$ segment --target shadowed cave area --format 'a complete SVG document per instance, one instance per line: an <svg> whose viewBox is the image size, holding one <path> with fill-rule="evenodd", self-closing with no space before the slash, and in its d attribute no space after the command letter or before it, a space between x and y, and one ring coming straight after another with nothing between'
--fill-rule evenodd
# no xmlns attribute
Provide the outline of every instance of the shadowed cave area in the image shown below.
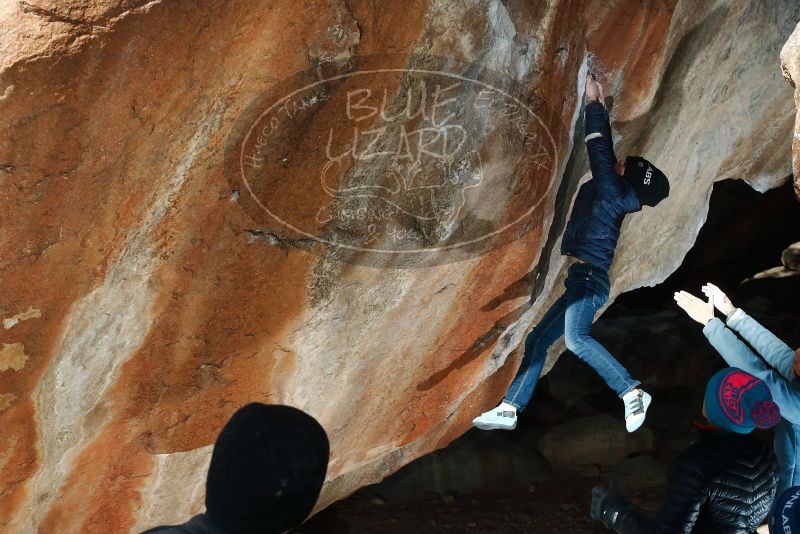
<svg viewBox="0 0 800 534"><path fill-rule="evenodd" d="M521 413L518 428L512 432L471 430L448 447L418 459L378 484L366 487L308 520L296 533L409 533L473 532L478 533L542 532L597 533L608 532L601 524L588 519L591 486L613 479L633 502L652 515L660 504L668 462L692 440L692 421L698 420L706 379L725 364L701 333L701 328L676 306L671 295L681 288L699 295L702 283L715 282L740 306L792 346L800 346L800 276L750 278L779 265L783 249L800 240L800 208L790 183L760 194L742 181L726 180L715 184L706 221L680 268L660 285L635 290L619 296L596 321L592 333L642 382L655 398L644 427L632 435L625 432L619 402L592 369L569 353L563 354L550 372L541 379L528 409ZM759 438L771 442L771 431L758 431Z"/></svg>

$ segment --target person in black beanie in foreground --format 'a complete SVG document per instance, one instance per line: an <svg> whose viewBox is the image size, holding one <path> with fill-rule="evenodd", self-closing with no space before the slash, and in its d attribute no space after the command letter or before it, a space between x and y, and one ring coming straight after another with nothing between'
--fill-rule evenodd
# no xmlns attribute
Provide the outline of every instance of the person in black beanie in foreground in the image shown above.
<svg viewBox="0 0 800 534"><path fill-rule="evenodd" d="M315 505L325 479L329 457L329 443L325 430L313 417L294 407L251 403L238 410L221 431L214 446L207 478L205 503L207 512L195 516L182 525L156 527L141 534L280 534L301 524L307 517Z"/></svg>
<svg viewBox="0 0 800 534"><path fill-rule="evenodd" d="M702 412L710 424L696 424L700 432L697 440L672 461L668 475L665 499L655 519L646 518L636 511L613 486L598 486L592 489L591 517L619 534L750 534L766 519L774 498L779 474L777 459L768 445L747 434L756 428L770 428L780 421L780 411L772 400L770 390L763 381L740 369L731 367L718 372L708 381Z"/></svg>

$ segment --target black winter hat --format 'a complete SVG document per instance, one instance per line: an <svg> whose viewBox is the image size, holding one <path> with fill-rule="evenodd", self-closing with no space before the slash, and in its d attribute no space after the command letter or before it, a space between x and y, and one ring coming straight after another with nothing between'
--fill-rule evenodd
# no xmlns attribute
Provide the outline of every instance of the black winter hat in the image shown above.
<svg viewBox="0 0 800 534"><path fill-rule="evenodd" d="M302 523L315 505L324 481L329 458L329 442L324 429L313 417L293 407L252 403L241 408L232 416L219 435L214 447L207 478L205 503L208 515L217 526L231 534L275 534L282 533Z"/></svg>
<svg viewBox="0 0 800 534"><path fill-rule="evenodd" d="M666 176L657 168L647 160L641 157L630 156L626 158L625 169L623 177L634 187L641 204L655 207L658 203L669 195L669 182Z"/></svg>

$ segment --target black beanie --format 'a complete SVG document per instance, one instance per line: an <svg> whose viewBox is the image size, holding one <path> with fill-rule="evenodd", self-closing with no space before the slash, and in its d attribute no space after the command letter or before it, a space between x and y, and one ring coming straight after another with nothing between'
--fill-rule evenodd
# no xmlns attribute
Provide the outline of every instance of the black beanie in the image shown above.
<svg viewBox="0 0 800 534"><path fill-rule="evenodd" d="M299 525L306 519L316 502L324 482L329 456L329 442L324 429L313 417L293 407L252 403L238 410L221 431L214 446L207 478L205 503L207 514L218 527L231 534L279 534Z"/></svg>
<svg viewBox="0 0 800 534"><path fill-rule="evenodd" d="M623 177L634 187L641 204L655 207L658 203L669 195L669 183L667 177L657 168L647 160L641 157L630 156L626 158L625 169Z"/></svg>

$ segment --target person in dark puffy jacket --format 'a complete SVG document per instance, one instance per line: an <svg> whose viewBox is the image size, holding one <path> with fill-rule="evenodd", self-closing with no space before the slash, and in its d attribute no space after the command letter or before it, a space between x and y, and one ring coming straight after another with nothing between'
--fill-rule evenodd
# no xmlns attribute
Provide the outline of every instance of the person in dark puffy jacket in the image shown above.
<svg viewBox="0 0 800 534"><path fill-rule="evenodd" d="M296 408L288 406L251 403L239 409L222 429L214 446L207 476L205 503L206 511L179 525L155 527L141 534L281 534L302 524L314 507L325 479L329 458L329 442L325 430L312 416Z"/></svg>
<svg viewBox="0 0 800 534"><path fill-rule="evenodd" d="M640 382L633 379L625 368L599 343L589 334L595 314L607 301L610 291L609 269L612 263L623 220L627 214L640 211L643 205L654 206L669 195L669 183L665 175L647 160L640 157L627 157L624 164L615 157L608 113L603 104L602 88L591 75L586 82L585 136L592 177L579 190L562 240L561 253L569 257L570 265L565 283L566 291L550 308L526 338L523 358L517 374L498 407L488 411L473 420L474 426L483 430L502 429L510 430L516 427L517 411L524 409L530 400L542 370L548 349L557 339L564 335L567 348L592 367L624 402L626 429L632 433L642 425L652 397L639 388Z"/></svg>
<svg viewBox="0 0 800 534"><path fill-rule="evenodd" d="M619 534L752 534L766 518L774 500L779 474L777 460L768 444L748 434L756 428L770 428L780 420L780 411L772 401L769 389L763 381L740 369L726 368L716 373L708 382L702 412L709 424L697 425L699 432L696 441L674 459L669 468L665 499L656 517L652 520L637 512L613 486L597 486L592 491L591 516Z"/></svg>

